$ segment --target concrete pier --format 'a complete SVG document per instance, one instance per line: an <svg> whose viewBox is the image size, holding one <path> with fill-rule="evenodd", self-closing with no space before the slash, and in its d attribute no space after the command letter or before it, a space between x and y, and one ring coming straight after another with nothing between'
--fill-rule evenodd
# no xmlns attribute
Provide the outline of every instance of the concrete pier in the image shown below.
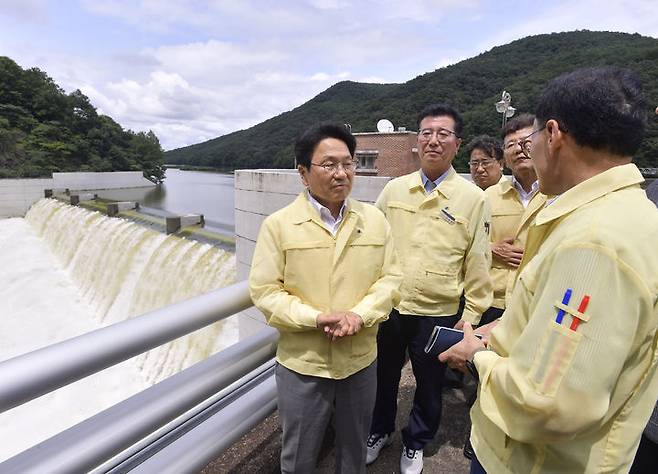
<svg viewBox="0 0 658 474"><path fill-rule="evenodd" d="M199 215L189 214L191 215L179 216L174 216L166 217L166 233L170 234L174 233L183 228L196 225L203 227L205 223L204 217L203 215Z"/></svg>
<svg viewBox="0 0 658 474"><path fill-rule="evenodd" d="M121 202L107 203L107 210L108 216L113 217L119 214L119 212L130 210L139 209L139 203L135 202L125 201L119 201Z"/></svg>

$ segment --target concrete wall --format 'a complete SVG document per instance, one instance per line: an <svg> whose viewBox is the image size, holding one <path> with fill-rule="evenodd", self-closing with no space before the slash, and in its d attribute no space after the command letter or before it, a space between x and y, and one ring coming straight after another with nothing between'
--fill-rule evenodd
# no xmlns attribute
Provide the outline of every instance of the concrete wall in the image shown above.
<svg viewBox="0 0 658 474"><path fill-rule="evenodd" d="M53 173L54 188L58 189L63 188L68 188L72 190L92 190L107 189L130 188L146 187L155 186L152 182L143 177L142 171L116 171L114 172L85 172L63 173Z"/></svg>
<svg viewBox="0 0 658 474"><path fill-rule="evenodd" d="M54 173L50 179L0 179L0 218L24 216L33 203L44 197L44 189L90 190L145 187L154 186L153 183L144 178L141 171L128 172L106 172Z"/></svg>
<svg viewBox="0 0 658 474"><path fill-rule="evenodd" d="M0 218L15 217L24 216L27 211L33 203L44 197L44 189L53 189L53 179L0 179Z"/></svg>
<svg viewBox="0 0 658 474"><path fill-rule="evenodd" d="M293 170L236 170L235 175L235 218L237 280L240 281L248 278L252 258L259 229L265 217L292 202L304 188L297 172ZM392 178L386 177L372 177L356 176L351 196L363 202L374 202L384 186ZM254 307L240 313L239 331L241 339L248 337L262 328L264 324L264 316Z"/></svg>

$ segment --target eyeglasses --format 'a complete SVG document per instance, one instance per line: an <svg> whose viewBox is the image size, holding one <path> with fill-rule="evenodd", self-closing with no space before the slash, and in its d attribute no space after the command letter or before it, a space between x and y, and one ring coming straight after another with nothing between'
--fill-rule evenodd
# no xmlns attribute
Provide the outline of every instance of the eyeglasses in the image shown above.
<svg viewBox="0 0 658 474"><path fill-rule="evenodd" d="M471 168L475 170L480 166L481 166L485 169L487 169L493 166L493 165L498 161L493 158L479 161L469 161L468 163Z"/></svg>
<svg viewBox="0 0 658 474"><path fill-rule="evenodd" d="M436 135L438 141L442 143L446 142L452 135L459 138L456 132L444 128L440 128L436 130L428 129L419 130L418 135L419 141L428 142L431 140L432 136Z"/></svg>
<svg viewBox="0 0 658 474"><path fill-rule="evenodd" d="M534 131L527 136L517 142L521 147L523 155L527 158L531 158L530 154L530 150L532 143L531 137L536 134L544 130L546 126L546 124L540 128Z"/></svg>
<svg viewBox="0 0 658 474"><path fill-rule="evenodd" d="M349 173L354 172L357 166L358 162L357 160L353 160L348 162L327 162L319 164L315 163L309 163L313 166L317 166L323 168L327 172L331 174L335 174L339 168L343 169L345 173Z"/></svg>

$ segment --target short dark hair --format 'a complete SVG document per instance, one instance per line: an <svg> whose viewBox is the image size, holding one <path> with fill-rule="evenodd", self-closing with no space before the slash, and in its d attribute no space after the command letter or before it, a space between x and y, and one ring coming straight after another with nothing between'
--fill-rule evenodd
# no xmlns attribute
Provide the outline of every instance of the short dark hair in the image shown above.
<svg viewBox="0 0 658 474"><path fill-rule="evenodd" d="M642 86L637 74L627 69L609 66L603 67L580 69L560 76L550 81L540 98L536 111L537 121L541 126L552 118L559 123L560 129L570 134L577 144L599 150L603 150L621 156L631 156L639 149L647 127L647 112L648 104L642 90Z"/></svg>
<svg viewBox="0 0 658 474"><path fill-rule="evenodd" d="M524 128L532 127L535 119L535 115L527 113L523 113L507 122L503 128L501 138L504 140L507 135L514 133Z"/></svg>
<svg viewBox="0 0 658 474"><path fill-rule="evenodd" d="M486 155L499 161L503 160L503 152L502 143L496 138L486 135L479 135L472 139L468 144L466 148L467 156L470 156L473 151L477 149L485 153Z"/></svg>
<svg viewBox="0 0 658 474"><path fill-rule="evenodd" d="M311 165L311 159L316 146L323 140L327 138L333 138L344 142L348 148L351 156L354 157L356 146L356 140L352 134L344 124L329 122L322 122L314 125L305 130L297 139L294 146L294 151L297 164L309 169Z"/></svg>
<svg viewBox="0 0 658 474"><path fill-rule="evenodd" d="M463 120L459 112L454 108L446 104L431 104L422 109L417 118L417 126L420 130L420 124L423 119L427 117L449 116L454 120L455 126L455 130L453 130L458 137L461 138L463 127Z"/></svg>

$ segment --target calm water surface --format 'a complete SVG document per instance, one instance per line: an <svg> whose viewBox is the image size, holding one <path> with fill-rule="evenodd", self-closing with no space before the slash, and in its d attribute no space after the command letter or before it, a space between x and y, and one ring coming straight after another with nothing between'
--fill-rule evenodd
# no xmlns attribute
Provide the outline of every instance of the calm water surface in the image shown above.
<svg viewBox="0 0 658 474"><path fill-rule="evenodd" d="M158 215L181 214L204 214L206 226L232 232L234 231L234 176L229 174L195 171L183 171L176 169L167 169L165 183L155 187L131 189L103 190L98 191L99 197L119 200L139 202L144 211Z"/></svg>

